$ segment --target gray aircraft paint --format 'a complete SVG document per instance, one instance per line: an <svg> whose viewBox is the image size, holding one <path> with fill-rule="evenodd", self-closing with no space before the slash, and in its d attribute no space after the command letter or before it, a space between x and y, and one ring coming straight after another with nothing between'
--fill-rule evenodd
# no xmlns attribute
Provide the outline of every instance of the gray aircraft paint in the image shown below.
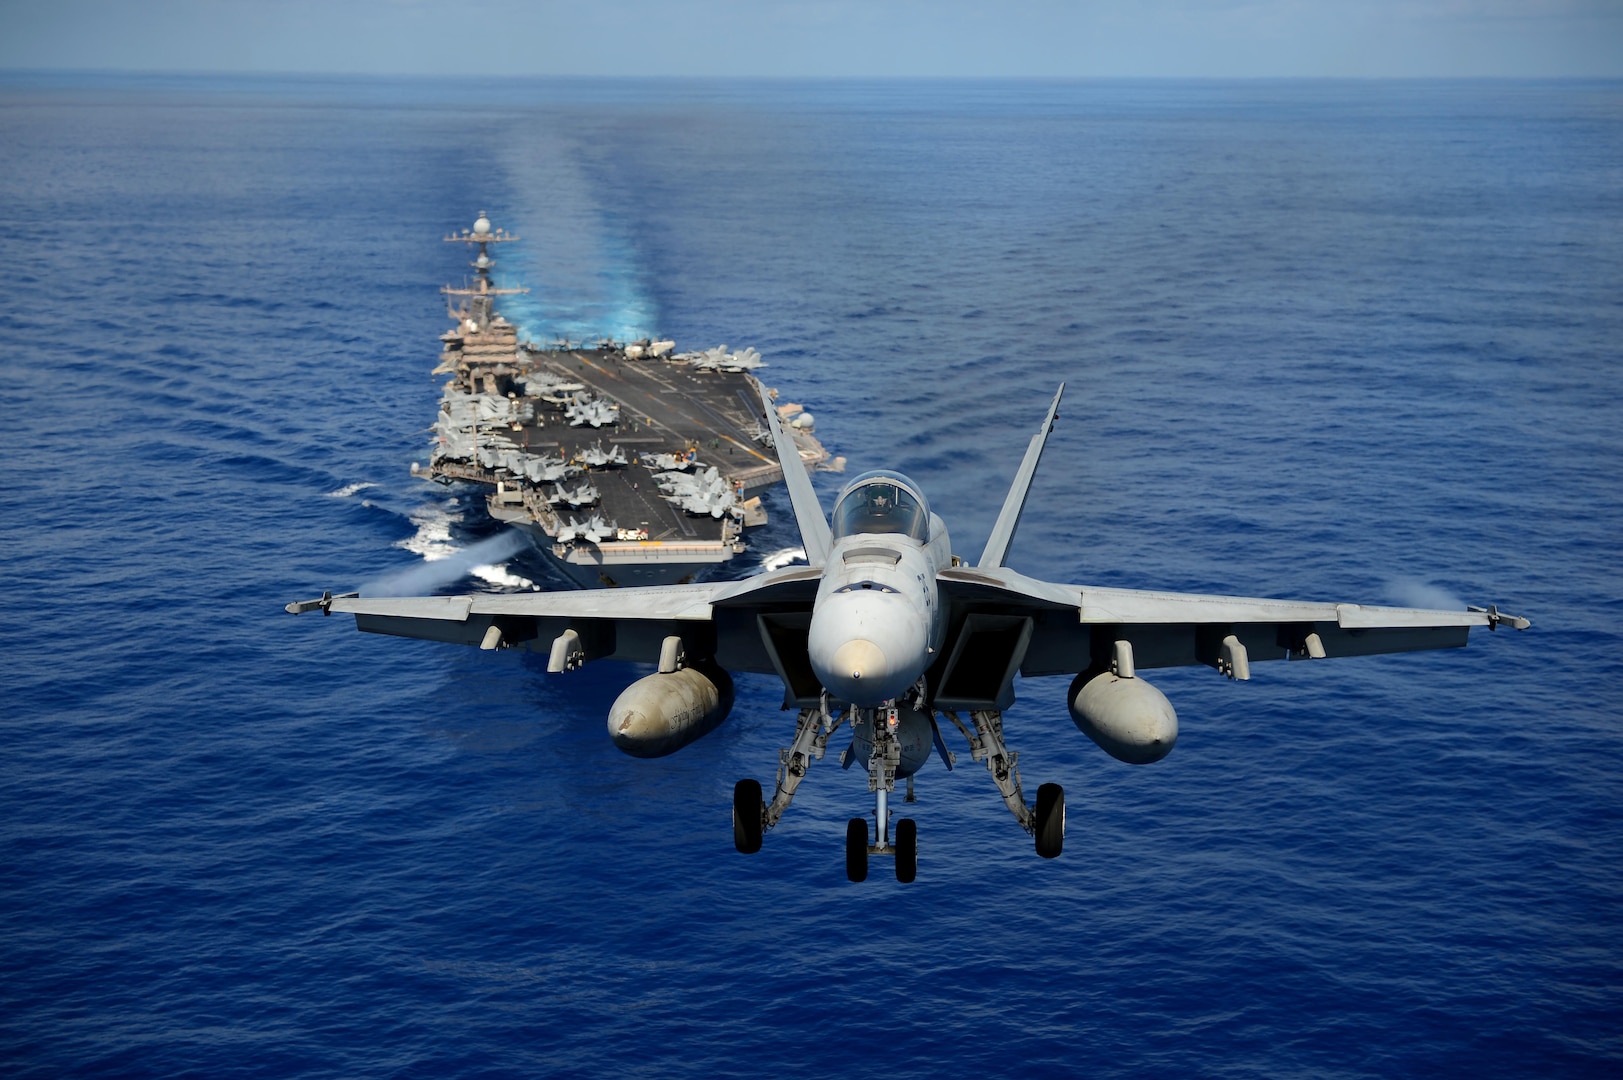
<svg viewBox="0 0 1623 1080"><path fill-rule="evenodd" d="M1064 584L1029 578L1003 566L1064 389L1062 384L1029 444L980 560L973 568L953 557L947 531L916 484L899 474L866 474L849 483L834 506L839 530L831 529L793 443L763 392L764 427L772 433L809 565L784 567L744 580L585 592L362 599L352 594L290 604L287 609L351 612L361 630L496 648L521 647L549 654L549 671L564 672L601 658L660 663L660 673L635 683L616 704L609 726L618 746L641 757L672 752L720 724L731 704L730 690L696 668L776 674L785 688L785 705L800 707L794 742L784 753L773 800L761 803L759 785L748 779L735 788L734 839L740 851L757 851L762 830L774 827L833 731L847 720L867 738L869 789L876 794L874 843L862 851L857 818L848 830L847 868L855 881L865 877L868 853L891 854L887 795L919 762L902 763L904 738L916 758L922 731L912 714L926 718L944 762L952 763L934 719L938 711L968 739L974 760L986 763L1006 804L1046 858L1060 854L1065 820L1063 789L1044 783L1034 808L1025 801L1015 759L1003 739L1002 711L1014 702L1014 676L1074 675L1068 705L1074 723L1112 757L1138 765L1161 759L1177 741L1177 716L1170 702L1139 673L1152 667L1207 665L1230 679L1249 680L1252 662L1327 658L1464 646L1472 626L1527 628L1528 620L1486 609L1435 610L1201 595ZM884 530L850 525L847 502L869 489L883 497L870 506L891 515ZM916 830L899 830L898 878L912 881ZM613 528L596 516L577 530Z"/></svg>

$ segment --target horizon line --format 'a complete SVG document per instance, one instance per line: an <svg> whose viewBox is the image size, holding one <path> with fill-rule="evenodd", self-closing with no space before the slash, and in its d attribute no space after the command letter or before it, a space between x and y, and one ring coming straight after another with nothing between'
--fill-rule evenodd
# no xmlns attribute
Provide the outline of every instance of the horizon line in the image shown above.
<svg viewBox="0 0 1623 1080"><path fill-rule="evenodd" d="M1623 82L1623 74L1562 74L1558 75L1502 74L1149 74L803 74L561 73L506 73L484 74L313 70L93 68L32 68L0 66L0 77L21 75L42 76L78 76L244 78L323 78L411 80L462 82L493 82L535 80L586 80L606 82L676 81L699 83L780 82L1022 82L1039 83L1159 81L1438 82Z"/></svg>

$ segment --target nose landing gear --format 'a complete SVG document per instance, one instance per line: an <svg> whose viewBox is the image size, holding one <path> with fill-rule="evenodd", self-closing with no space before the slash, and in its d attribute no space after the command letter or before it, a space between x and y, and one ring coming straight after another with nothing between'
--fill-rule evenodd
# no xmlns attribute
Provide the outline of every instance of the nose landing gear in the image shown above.
<svg viewBox="0 0 1623 1080"><path fill-rule="evenodd" d="M917 875L917 824L911 817L896 821L894 841L890 834L889 795L894 791L901 754L895 708L851 709L849 715L833 716L826 695L818 707L801 710L792 746L780 752L780 766L773 801L763 802L761 785L753 779L741 779L734 788L733 819L735 848L748 855L760 851L763 833L776 825L791 802L811 762L823 758L829 736L847 719L873 733L867 767L869 790L875 794L874 826L871 832L866 818L850 818L846 832L846 868L849 881L866 881L871 856L892 857L898 882L911 883ZM973 760L985 762L1005 802L1023 829L1033 837L1037 854L1049 860L1062 853L1066 819L1063 787L1050 783L1039 786L1035 807L1025 804L1017 763L1018 755L1006 749L999 710L978 710L970 712L973 733L954 712L942 713L964 734L970 745ZM912 776L907 777L907 802L913 802ZM842 765L851 765L852 749L841 757Z"/></svg>
<svg viewBox="0 0 1623 1080"><path fill-rule="evenodd" d="M846 866L848 879L853 882L865 882L868 872L868 861L869 847L867 822L861 818L853 818L848 821L846 836Z"/></svg>
<svg viewBox="0 0 1623 1080"><path fill-rule="evenodd" d="M901 745L897 736L899 717L894 702L875 710L872 719L872 747L868 762L869 788L876 796L875 825L876 841L868 853L891 856L894 860L896 877L899 882L910 883L916 878L917 862L916 823L907 817L897 823L896 840L892 844L889 833L889 796L895 789L896 773L901 760ZM912 790L911 777L908 777L908 795L911 802Z"/></svg>
<svg viewBox="0 0 1623 1080"><path fill-rule="evenodd" d="M904 818L897 822L894 840L887 843L882 836L877 843L869 843L870 834L867 819L854 817L848 821L846 839L846 866L848 879L854 882L861 882L867 879L869 856L892 856L897 880L905 884L914 882L917 872L917 828L914 819Z"/></svg>
<svg viewBox="0 0 1623 1080"><path fill-rule="evenodd" d="M868 761L868 781L876 799L874 841L870 843L867 822L861 818L852 818L847 825L846 864L849 881L858 882L866 880L869 855L893 857L897 881L904 883L915 881L917 870L917 828L914 819L905 818L897 822L895 841L890 838L889 794L894 791L901 750L896 734L897 718L895 707L881 707L872 711L872 746ZM908 801L912 801L912 782L908 777Z"/></svg>
<svg viewBox="0 0 1623 1080"><path fill-rule="evenodd" d="M915 820L904 818L897 823L895 847L895 872L898 881L905 884L915 880L917 869L917 832Z"/></svg>

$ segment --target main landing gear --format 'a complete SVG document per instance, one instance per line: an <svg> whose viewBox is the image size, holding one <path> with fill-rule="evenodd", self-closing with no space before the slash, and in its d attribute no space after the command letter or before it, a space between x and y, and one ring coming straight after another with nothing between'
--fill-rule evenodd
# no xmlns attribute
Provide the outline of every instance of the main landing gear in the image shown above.
<svg viewBox="0 0 1623 1080"><path fill-rule="evenodd" d="M1061 785L1050 783L1040 785L1035 809L1028 807L1024 800L1017 764L1018 753L1007 750L1003 737L1000 710L977 710L970 713L973 734L954 712L943 713L969 741L973 761L985 762L1007 806L1025 831L1033 836L1037 855L1050 860L1062 854L1065 826L1064 792Z"/></svg>
<svg viewBox="0 0 1623 1080"><path fill-rule="evenodd" d="M867 765L868 785L876 800L871 831L867 818L855 817L847 822L845 851L847 876L852 882L866 881L871 856L891 857L898 882L911 883L917 875L917 826L912 818L901 818L891 836L889 798L894 789L903 749L898 737L900 711L893 706L850 710L848 714L832 715L826 694L817 707L800 710L793 744L780 752L780 766L772 802L763 802L761 785L753 779L739 780L734 789L733 819L735 847L746 855L760 851L763 835L780 821L812 761L824 758L829 736L849 719L857 735L871 734ZM1018 754L1006 749L999 710L977 710L968 714L973 731L953 712L943 713L968 740L973 760L985 763L1007 806L1025 831L1033 836L1038 856L1052 859L1062 853L1065 826L1064 794L1061 785L1050 783L1039 786L1035 808L1025 804L1017 764ZM920 709L929 720L936 749L950 770L955 757L945 750L932 712ZM843 767L853 764L856 742L840 756ZM906 802L914 801L912 776L907 775Z"/></svg>
<svg viewBox="0 0 1623 1080"><path fill-rule="evenodd" d="M763 835L762 790L760 783L752 779L740 779L735 786L733 804L733 825L735 846L740 853L753 854L760 850Z"/></svg>
<svg viewBox="0 0 1623 1080"><path fill-rule="evenodd" d="M734 788L733 817L735 846L740 853L752 854L760 850L763 833L776 825L791 802L812 761L824 758L828 737L846 721L844 716L835 717L829 712L826 695L818 707L802 709L797 720L796 733L791 747L780 751L780 764L774 796L770 804L763 802L761 785L753 779L740 779Z"/></svg>

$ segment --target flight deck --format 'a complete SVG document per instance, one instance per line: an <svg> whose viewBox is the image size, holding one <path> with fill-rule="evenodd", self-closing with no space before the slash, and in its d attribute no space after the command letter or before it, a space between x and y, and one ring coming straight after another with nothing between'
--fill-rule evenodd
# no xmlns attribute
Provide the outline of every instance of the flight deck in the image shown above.
<svg viewBox="0 0 1623 1080"><path fill-rule="evenodd" d="M546 347L519 340L517 329L495 310L495 297L525 290L495 288L487 246L518 239L492 226L482 212L474 228L444 239L479 246L473 283L441 291L464 302L448 311L457 327L443 335L438 375L446 375L430 461L412 472L443 483L462 481L488 486L486 505L493 518L529 532L545 555L575 582L587 587L683 582L745 550L745 529L766 523L757 493L784 478L765 420L763 389L752 372L765 365L754 349L676 353L674 341L601 342L585 348L562 343ZM816 440L812 415L797 404L776 402L776 391L765 391L808 468L844 469Z"/></svg>

